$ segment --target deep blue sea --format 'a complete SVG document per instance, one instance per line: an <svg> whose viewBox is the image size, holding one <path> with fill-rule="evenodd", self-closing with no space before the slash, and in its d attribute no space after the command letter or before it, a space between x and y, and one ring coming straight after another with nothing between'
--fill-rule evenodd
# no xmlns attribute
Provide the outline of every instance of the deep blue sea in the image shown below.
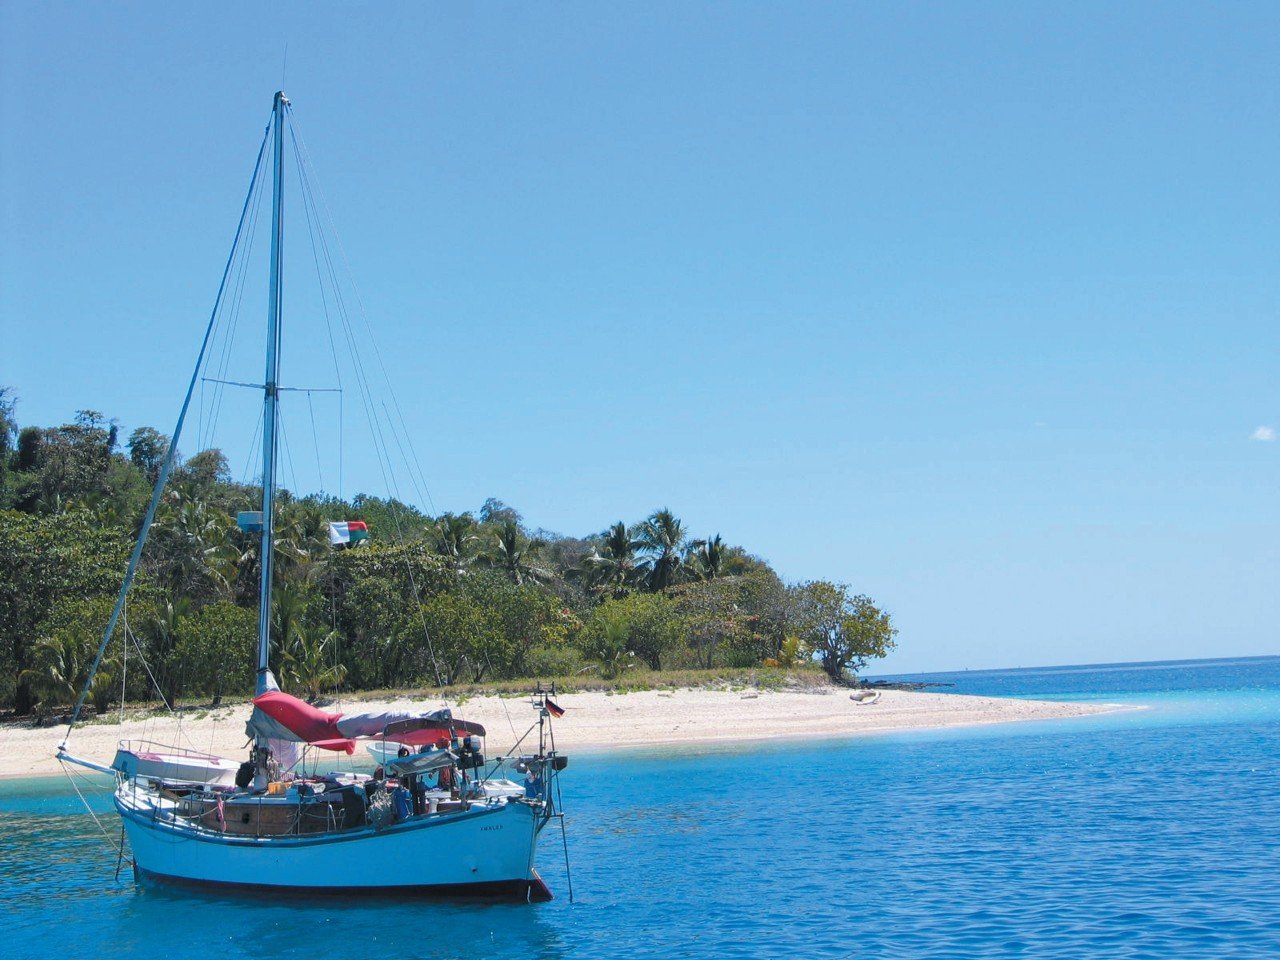
<svg viewBox="0 0 1280 960"><path fill-rule="evenodd" d="M1123 703L1144 708L1073 720L714 750L576 756L564 779L575 903L570 903L559 834L544 834L539 867L558 899L528 906L206 895L135 886L127 868L115 879L116 858L64 780L0 782L0 958L50 957L351 958L767 957L810 958L1280 958L1280 657L1248 659L969 672L915 678L955 684L943 691ZM110 809L105 791L94 806Z"/></svg>

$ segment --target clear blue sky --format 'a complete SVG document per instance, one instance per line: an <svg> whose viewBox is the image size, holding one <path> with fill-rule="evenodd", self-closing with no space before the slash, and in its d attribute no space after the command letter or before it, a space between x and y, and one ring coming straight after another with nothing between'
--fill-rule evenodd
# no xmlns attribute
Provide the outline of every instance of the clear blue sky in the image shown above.
<svg viewBox="0 0 1280 960"><path fill-rule="evenodd" d="M439 510L468 510L497 495L546 528L580 535L669 505L698 536L717 532L767 558L786 578L845 580L891 610L902 633L886 671L1274 653L1280 616L1280 451L1259 427L1279 428L1280 5L1268 4L839 3L162 5L24 4L0 1L0 381L17 392L22 423L64 423L82 406L169 432L213 296L273 94L284 79ZM332 381L332 363L295 339L286 349L286 378L317 387ZM298 486L319 486L309 419L289 421ZM346 465L343 493L382 486L369 461ZM253 423L218 442L243 459ZM246 296L243 325L261 323L262 296ZM257 360L231 373L260 377Z"/></svg>

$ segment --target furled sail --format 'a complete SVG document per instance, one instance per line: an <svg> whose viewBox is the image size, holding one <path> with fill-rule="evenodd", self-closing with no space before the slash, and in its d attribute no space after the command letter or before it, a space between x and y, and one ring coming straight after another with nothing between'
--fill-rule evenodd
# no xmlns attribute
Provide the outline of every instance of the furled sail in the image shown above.
<svg viewBox="0 0 1280 960"><path fill-rule="evenodd" d="M483 726L476 723L455 719L447 708L424 713L401 711L362 712L349 715L325 712L298 698L278 690L269 690L254 699L254 709L246 727L246 733L249 737L307 743L326 749L353 753L355 737L386 737L409 745L427 745L462 734L486 735Z"/></svg>
<svg viewBox="0 0 1280 960"><path fill-rule="evenodd" d="M347 737L383 737L411 745L430 745L441 739L451 739L457 735L474 734L484 736L485 731L482 725L454 718L450 709L443 708L426 713L415 713L404 711L382 711L344 715L337 723L338 729Z"/></svg>
<svg viewBox="0 0 1280 960"><path fill-rule="evenodd" d="M327 713L297 698L278 690L269 690L253 699L254 709L246 725L246 735L258 740L278 740L308 743L322 748L352 754L355 748L354 740L344 735L336 726L341 714Z"/></svg>

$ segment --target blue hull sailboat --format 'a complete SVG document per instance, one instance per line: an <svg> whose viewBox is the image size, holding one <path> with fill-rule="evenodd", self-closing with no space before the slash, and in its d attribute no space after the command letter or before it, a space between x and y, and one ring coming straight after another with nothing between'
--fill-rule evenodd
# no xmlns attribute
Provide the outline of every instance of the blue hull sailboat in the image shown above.
<svg viewBox="0 0 1280 960"><path fill-rule="evenodd" d="M278 92L258 159L259 170L269 145L273 154L272 231L263 409L262 508L248 516L255 532L260 529L261 568L254 708L246 730L252 745L246 758L224 758L152 743L122 742L110 764L76 756L67 746L86 697L80 696L58 758L116 778L114 803L127 834L137 875L182 883L261 887L302 891L437 892L537 900L551 898L534 865L539 834L557 814L552 784L568 761L548 745L551 717L561 711L537 697L539 748L525 756L486 760L482 726L453 717L452 712L328 714L280 690L270 669L276 475L279 423L282 272L283 152L291 104ZM166 480L171 472L181 430L210 340L208 331L120 591L93 665L95 673L120 620ZM328 750L351 754L361 741L382 761L373 775L351 771L301 775L294 761L300 750ZM508 761L525 777L522 783L503 777ZM236 243L250 206L247 198Z"/></svg>

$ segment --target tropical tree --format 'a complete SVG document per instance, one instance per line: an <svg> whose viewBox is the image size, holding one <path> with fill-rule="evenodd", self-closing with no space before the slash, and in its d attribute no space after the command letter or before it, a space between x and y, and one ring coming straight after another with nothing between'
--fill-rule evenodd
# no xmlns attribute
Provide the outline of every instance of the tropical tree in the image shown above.
<svg viewBox="0 0 1280 960"><path fill-rule="evenodd" d="M493 632L477 655L483 660L485 669L499 677L526 676L528 653L536 647L559 648L564 646L576 621L554 595L537 584L516 585L506 578L491 573L466 578L460 590L473 603L488 612L488 626Z"/></svg>
<svg viewBox="0 0 1280 960"><path fill-rule="evenodd" d="M476 546L479 539L474 518L468 513L457 515L450 513L445 513L434 522L434 531L429 528L436 551L447 560L453 570L460 573L475 560Z"/></svg>
<svg viewBox="0 0 1280 960"><path fill-rule="evenodd" d="M505 519L494 536L494 542L490 549L479 557L484 565L501 570L518 586L522 586L526 580L541 581L549 580L553 575L552 571L535 564L544 545L542 540L525 538L513 519Z"/></svg>
<svg viewBox="0 0 1280 960"><path fill-rule="evenodd" d="M588 557L599 550L599 537L586 538L561 535L547 531L539 530L532 536L545 542L538 553L543 565L554 572L555 576L549 585L563 596L577 596L577 586L585 591L588 585L582 566Z"/></svg>
<svg viewBox="0 0 1280 960"><path fill-rule="evenodd" d="M747 667L778 658L782 644L794 618L794 601L784 584L771 570L740 576L727 576L679 584L666 590L687 624L687 643L695 665L704 668L719 666Z"/></svg>
<svg viewBox="0 0 1280 960"><path fill-rule="evenodd" d="M50 429L26 428L19 434L18 465L21 473L16 498L19 508L30 512L57 513L91 495L106 493L108 489L106 481L116 437L116 427L97 411L79 411L73 423Z"/></svg>
<svg viewBox="0 0 1280 960"><path fill-rule="evenodd" d="M433 657L434 635L427 627L421 611L428 598L454 587L458 579L446 559L431 551L424 541L414 541L404 544L376 543L366 550L333 552L321 566L321 575L317 579L332 617L345 638L344 661L349 667L348 681L358 688L396 685L417 677L432 678L436 684L444 682L443 671L437 671L438 660Z"/></svg>
<svg viewBox="0 0 1280 960"><path fill-rule="evenodd" d="M341 636L338 630L326 631L306 628L299 625L294 628L291 639L282 652L282 678L289 688L305 691L309 702L314 702L326 688L335 688L343 682L347 673L346 667L338 662L336 652Z"/></svg>
<svg viewBox="0 0 1280 960"><path fill-rule="evenodd" d="M352 500L350 506L336 499L314 499L327 513L327 520L362 520L368 523L371 536L385 543L400 543L422 538L429 533L434 536L434 525L426 515L416 508L393 498L381 498L358 493Z"/></svg>
<svg viewBox="0 0 1280 960"><path fill-rule="evenodd" d="M314 602L318 599L314 589L300 581L287 580L277 586L273 592L271 602L272 640L280 652L286 650L294 641L297 635L303 632L309 620Z"/></svg>
<svg viewBox="0 0 1280 960"><path fill-rule="evenodd" d="M599 659L600 651L612 650L619 636L627 653L640 657L652 670L662 669L664 657L681 646L687 626L680 616L674 601L662 594L637 594L605 602L595 609L585 627L587 650Z"/></svg>
<svg viewBox="0 0 1280 960"><path fill-rule="evenodd" d="M15 413L16 399L12 394L11 388L5 387L0 387L0 467L7 466L8 458L13 449L13 443L18 431Z"/></svg>
<svg viewBox="0 0 1280 960"><path fill-rule="evenodd" d="M158 479L159 473L169 449L171 439L152 427L144 426L135 429L130 435L127 445L131 462L141 470L150 484L154 485Z"/></svg>
<svg viewBox="0 0 1280 960"><path fill-rule="evenodd" d="M603 535L603 541L599 550L593 548L590 555L584 558L576 569L577 576L591 592L600 597L618 599L630 593L641 581L645 568L637 553L643 545L639 539L634 539L623 522L619 521L610 527Z"/></svg>
<svg viewBox="0 0 1280 960"><path fill-rule="evenodd" d="M302 579L309 573L313 558L319 553L325 555L328 549L327 535L322 532L317 509L312 505L303 506L287 500L277 505L272 531L274 584ZM243 605L256 605L260 592L261 565L261 533L247 533L231 528L232 543L238 543L237 575L235 581L235 599Z"/></svg>
<svg viewBox="0 0 1280 960"><path fill-rule="evenodd" d="M766 658L763 662L763 666L770 667L793 668L800 664L803 653L803 644L799 637L792 635L785 637L775 657Z"/></svg>
<svg viewBox="0 0 1280 960"><path fill-rule="evenodd" d="M667 507L656 511L636 528L635 535L643 551L648 553L648 588L654 593L678 582L680 576L681 556L686 537L683 525Z"/></svg>
<svg viewBox="0 0 1280 960"><path fill-rule="evenodd" d="M492 610L461 590L451 590L424 599L421 610L428 632L434 640L433 647L444 683L477 682L488 673L492 660L504 660L509 654L504 648L506 639Z"/></svg>
<svg viewBox="0 0 1280 960"><path fill-rule="evenodd" d="M81 499L81 503L95 514L102 525L127 529L132 532L138 529L151 493L151 488L141 470L129 461L117 455L112 457L107 469L103 490L87 493Z"/></svg>
<svg viewBox="0 0 1280 960"><path fill-rule="evenodd" d="M741 607L739 585L733 580L722 579L681 584L671 587L669 594L686 626L687 656L692 657L692 666L707 669L722 665L745 666L760 662L760 658L750 654L737 655L738 651L752 648L752 617Z"/></svg>
<svg viewBox="0 0 1280 960"><path fill-rule="evenodd" d="M594 618L584 633L584 652L599 664L601 676L606 679L615 679L633 662L634 653L628 649L629 633L626 618L606 613ZM605 604L598 610L605 610L610 604Z"/></svg>
<svg viewBox="0 0 1280 960"><path fill-rule="evenodd" d="M207 498L219 484L225 486L230 482L229 462L224 453L216 448L208 448L197 453L184 462L177 472L177 481L187 485Z"/></svg>
<svg viewBox="0 0 1280 960"><path fill-rule="evenodd" d="M713 580L722 575L726 553L726 547L720 535L718 534L708 539L694 541L690 544L685 564L699 580Z"/></svg>
<svg viewBox="0 0 1280 960"><path fill-rule="evenodd" d="M186 679L188 688L210 695L213 706L219 706L226 692L248 692L253 690L255 656L258 622L257 611L238 606L226 600L218 600L179 618L176 628L177 636L173 656L180 674Z"/></svg>
<svg viewBox="0 0 1280 960"><path fill-rule="evenodd" d="M184 689L187 677L181 662L174 655L179 640L180 622L195 611L195 603L189 596L170 596L155 605L148 615L143 617L142 621L147 640L149 659L159 679L161 695L170 708L175 707Z"/></svg>
<svg viewBox="0 0 1280 960"><path fill-rule="evenodd" d="M84 689L114 600L108 596L83 598L71 596L59 599L45 624L45 635L39 638L32 649L32 665L23 671L20 678L35 694L37 712L47 715L55 706L75 704ZM115 678L118 672L118 646L113 644L94 675L88 692L95 709L100 715L106 711L112 698L120 693Z"/></svg>
<svg viewBox="0 0 1280 960"><path fill-rule="evenodd" d="M192 496L188 490L177 486L164 494L164 508L156 518L150 543L153 569L158 580L176 595L208 598L229 593L235 581L240 555L230 538L234 522L225 514L211 509L205 499Z"/></svg>
<svg viewBox="0 0 1280 960"><path fill-rule="evenodd" d="M876 607L870 598L864 595L850 595L848 586L821 581L805 583L798 590L800 601L800 618L807 650L818 658L823 668L834 681L845 682L864 667L869 660L883 657L894 648L897 631L892 625L890 615Z"/></svg>
<svg viewBox="0 0 1280 960"><path fill-rule="evenodd" d="M75 510L56 516L35 516L14 511L0 511L0 701L10 705L20 716L30 712L37 698L29 677L23 680L23 672L33 666L32 646L46 631L44 623L57 601L67 597L84 598L115 595L123 575L129 545L119 530L103 527L89 511Z"/></svg>
<svg viewBox="0 0 1280 960"><path fill-rule="evenodd" d="M522 519L519 511L497 498L489 497L482 505L479 512L479 516L481 524L502 524L509 521L519 525Z"/></svg>
<svg viewBox="0 0 1280 960"><path fill-rule="evenodd" d="M63 634L38 639L33 648L33 666L23 671L19 679L28 685L36 697L34 708L38 715L46 716L57 706L74 704L84 688L96 651L92 645L83 644L80 639ZM101 715L108 708L113 694L117 692L114 677L115 660L104 660L95 674L89 692L95 710Z"/></svg>
<svg viewBox="0 0 1280 960"><path fill-rule="evenodd" d="M10 486L9 482L10 464L15 447L18 430L15 412L16 400L12 395L10 388L0 386L0 509L7 508L10 504Z"/></svg>

